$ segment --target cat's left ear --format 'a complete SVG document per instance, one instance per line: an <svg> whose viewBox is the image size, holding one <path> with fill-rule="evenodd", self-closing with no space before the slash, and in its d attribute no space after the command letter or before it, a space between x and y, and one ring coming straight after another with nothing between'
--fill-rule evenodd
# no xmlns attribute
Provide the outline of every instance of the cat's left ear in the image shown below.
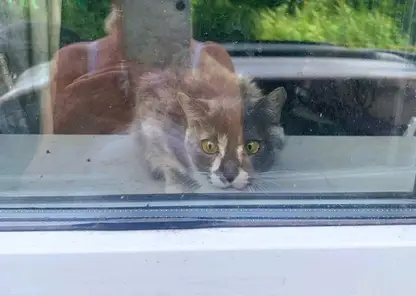
<svg viewBox="0 0 416 296"><path fill-rule="evenodd" d="M287 97L287 93L284 88L285 87L278 87L271 92L265 97L262 99L266 101L265 102L268 109L276 115L274 116L277 121L280 121L281 113L283 107L286 101Z"/></svg>

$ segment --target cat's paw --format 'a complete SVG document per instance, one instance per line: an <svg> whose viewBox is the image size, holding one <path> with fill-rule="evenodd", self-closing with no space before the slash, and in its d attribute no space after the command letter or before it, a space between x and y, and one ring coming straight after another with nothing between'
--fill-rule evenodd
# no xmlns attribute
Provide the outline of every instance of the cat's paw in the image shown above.
<svg viewBox="0 0 416 296"><path fill-rule="evenodd" d="M172 190L181 190L181 193L195 192L197 189L201 187L201 186L198 181L197 181L190 176L188 174L175 169L172 169L170 172L171 178L172 176L171 180L174 180L174 183L168 184L167 187L175 187L177 188Z"/></svg>
<svg viewBox="0 0 416 296"><path fill-rule="evenodd" d="M162 170L156 169L151 170L149 169L150 176L155 180L160 181L160 180L164 180L164 175Z"/></svg>
<svg viewBox="0 0 416 296"><path fill-rule="evenodd" d="M186 183L183 184L184 189L185 187L186 192L194 192L198 190L201 186L197 181L191 178L189 178Z"/></svg>
<svg viewBox="0 0 416 296"><path fill-rule="evenodd" d="M163 170L157 167L154 167L146 158L145 163L146 167L149 174L152 179L160 181L160 180L164 180L164 174Z"/></svg>

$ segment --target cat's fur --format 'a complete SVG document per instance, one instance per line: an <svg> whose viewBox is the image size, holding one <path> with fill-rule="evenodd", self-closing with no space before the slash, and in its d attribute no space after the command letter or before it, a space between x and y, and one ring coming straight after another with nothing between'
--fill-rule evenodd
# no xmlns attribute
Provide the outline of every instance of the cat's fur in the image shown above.
<svg viewBox="0 0 416 296"><path fill-rule="evenodd" d="M268 171L276 162L279 155L279 151L283 149L285 142L285 137L284 130L280 123L281 112L287 98L287 93L283 87L278 87L265 96L252 79L242 76L239 77L241 94L244 102L244 137L246 142L250 140L255 140L261 143L259 151L255 154L250 156L250 160L254 170L258 173Z"/></svg>
<svg viewBox="0 0 416 296"><path fill-rule="evenodd" d="M286 98L286 93L282 87L264 97L254 83L247 79L240 79L237 93L227 92L214 86L202 77L194 74L184 76L165 72L161 74L151 74L143 76L137 92L137 118L133 126L133 132L137 134L141 149L140 153L145 159L153 175L165 179L165 192L181 192L194 191L207 181L216 188L227 188L244 189L250 186L251 176L256 170L267 170L274 161L275 148L281 148L283 141L283 131L279 124L280 110ZM260 155L249 156L245 149L246 140L255 140L261 142ZM208 154L202 151L200 142L207 138L218 145L218 153Z"/></svg>

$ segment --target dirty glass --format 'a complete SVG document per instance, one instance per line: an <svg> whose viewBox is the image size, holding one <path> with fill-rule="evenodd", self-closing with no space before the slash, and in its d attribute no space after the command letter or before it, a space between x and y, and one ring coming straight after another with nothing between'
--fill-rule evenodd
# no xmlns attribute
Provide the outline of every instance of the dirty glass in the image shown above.
<svg viewBox="0 0 416 296"><path fill-rule="evenodd" d="M342 221L404 219L412 214L412 207L407 204L414 196L416 170L415 163L416 101L415 0L134 0L3 0L0 7L0 204L31 208L35 205L55 209L39 218L51 220L63 207L125 208L118 213L81 210L76 215L91 219L140 219L195 219L199 221L260 221L266 223L308 224L335 219Z"/></svg>

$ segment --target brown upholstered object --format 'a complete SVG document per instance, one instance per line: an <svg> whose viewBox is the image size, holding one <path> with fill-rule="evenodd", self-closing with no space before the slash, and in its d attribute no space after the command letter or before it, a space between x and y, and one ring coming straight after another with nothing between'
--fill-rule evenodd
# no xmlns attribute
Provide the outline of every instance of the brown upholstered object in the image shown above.
<svg viewBox="0 0 416 296"><path fill-rule="evenodd" d="M134 116L134 96L131 91L126 93L123 87L126 76L125 65L129 70L129 77L137 77L147 70L144 66L139 64L131 65L122 64L123 58L118 30L116 28L107 36L98 41L98 56L94 71L88 74L88 42L72 44L61 49L55 56L52 68L52 78L50 90L50 97L45 110L44 133L67 134L108 134L126 131ZM227 82L228 75L234 72L233 64L226 50L218 44L209 41L204 47L200 60L200 70L224 84L233 83L235 78L230 76L231 81ZM195 47L195 41L191 41L191 48ZM130 89L135 88L132 83Z"/></svg>

